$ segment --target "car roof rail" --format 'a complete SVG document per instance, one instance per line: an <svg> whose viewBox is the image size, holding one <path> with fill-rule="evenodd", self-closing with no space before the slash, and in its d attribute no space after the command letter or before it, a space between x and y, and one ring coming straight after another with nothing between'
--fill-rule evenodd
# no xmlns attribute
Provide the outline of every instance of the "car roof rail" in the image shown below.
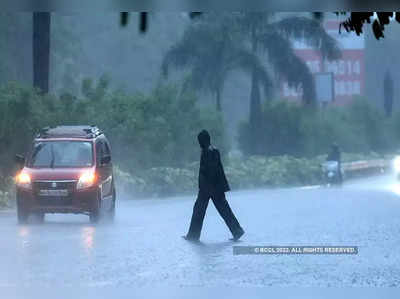
<svg viewBox="0 0 400 299"><path fill-rule="evenodd" d="M83 131L86 132L87 136L87 138L93 138L97 137L103 133L97 126L93 125L91 125L90 128L84 128Z"/></svg>
<svg viewBox="0 0 400 299"><path fill-rule="evenodd" d="M52 138L56 137L87 138L89 139L97 137L104 133L96 126L94 125L87 126L67 126L45 127L39 130L39 132L35 138Z"/></svg>
<svg viewBox="0 0 400 299"><path fill-rule="evenodd" d="M47 135L48 130L49 130L53 127L47 126L45 127L40 129L39 132L36 137L39 138L45 138Z"/></svg>

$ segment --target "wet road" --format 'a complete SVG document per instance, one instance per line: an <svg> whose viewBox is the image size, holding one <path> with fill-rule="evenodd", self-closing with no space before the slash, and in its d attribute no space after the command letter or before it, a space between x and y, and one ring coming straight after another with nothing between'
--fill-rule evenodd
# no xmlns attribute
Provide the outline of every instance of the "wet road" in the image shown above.
<svg viewBox="0 0 400 299"><path fill-rule="evenodd" d="M315 187L274 190L245 191L228 193L228 200L246 232L241 242L235 243L228 241L231 235L211 203L208 209L200 244L190 243L181 238L189 224L194 198L185 197L156 200L119 200L114 224L90 225L87 216L73 215L47 215L45 224L17 225L15 212L0 212L0 287L31 286L138 286L142 287L165 286L236 286L400 286L400 187L390 175L350 182L338 190ZM248 246L293 245L315 246L324 245L359 246L359 255L233 255L232 245Z"/></svg>

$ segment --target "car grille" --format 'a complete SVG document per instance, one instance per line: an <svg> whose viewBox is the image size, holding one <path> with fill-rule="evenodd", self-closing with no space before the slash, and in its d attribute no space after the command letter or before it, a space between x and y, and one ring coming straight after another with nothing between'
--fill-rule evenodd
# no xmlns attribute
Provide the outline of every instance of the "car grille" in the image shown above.
<svg viewBox="0 0 400 299"><path fill-rule="evenodd" d="M77 182L75 181L37 181L33 183L33 187L34 193L38 201L39 205L46 206L67 206L72 204L72 196L75 191ZM43 196L41 195L40 190L49 190L53 192L59 190L68 190L68 196L55 196L51 195ZM57 183L55 187L53 183Z"/></svg>

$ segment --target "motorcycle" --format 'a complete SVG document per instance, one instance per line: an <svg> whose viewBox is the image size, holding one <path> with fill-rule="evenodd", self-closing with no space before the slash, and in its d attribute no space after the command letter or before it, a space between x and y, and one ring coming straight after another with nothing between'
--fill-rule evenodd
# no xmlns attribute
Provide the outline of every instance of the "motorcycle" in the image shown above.
<svg viewBox="0 0 400 299"><path fill-rule="evenodd" d="M321 165L323 177L326 185L328 186L337 185L341 185L343 175L340 175L342 171L339 167L339 163L336 161L327 161L321 164Z"/></svg>

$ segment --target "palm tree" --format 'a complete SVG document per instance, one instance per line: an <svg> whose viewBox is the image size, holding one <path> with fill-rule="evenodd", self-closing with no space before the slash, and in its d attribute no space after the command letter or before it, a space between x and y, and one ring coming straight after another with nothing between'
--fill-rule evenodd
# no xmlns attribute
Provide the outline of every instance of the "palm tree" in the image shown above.
<svg viewBox="0 0 400 299"><path fill-rule="evenodd" d="M301 40L319 51L324 59L332 60L340 57L340 51L335 40L325 32L318 18L294 17L289 17L276 21L273 20L273 13L261 12L247 12L235 14L236 25L241 29L244 37L247 37L253 54L255 55L266 54L268 61L278 78L285 78L290 87L297 87L301 86L303 90L303 101L305 105L312 106L315 102L315 87L313 77L305 62L295 54L291 43L293 39ZM262 121L261 104L259 85L259 80L256 72L252 72L250 99L250 109L249 124L254 146L252 147L257 154L257 144L261 133L259 130Z"/></svg>
<svg viewBox="0 0 400 299"><path fill-rule="evenodd" d="M230 72L234 70L242 70L255 73L263 85L267 93L271 88L271 81L265 69L262 65L257 56L248 51L245 46L241 41L240 36L237 31L233 30L228 20L223 17L218 19L211 16L198 21L187 28L181 40L170 49L166 54L163 61L162 68L164 76L168 76L169 67L173 66L178 69L190 68L191 72L184 88L192 88L196 90L205 90L210 92L215 97L216 109L221 112L221 100L224 84Z"/></svg>
<svg viewBox="0 0 400 299"><path fill-rule="evenodd" d="M294 53L291 43L292 39L301 40L319 51L324 59L332 60L340 57L340 50L335 39L328 35L318 20L305 17L289 17L276 21L272 21L272 13L247 12L238 14L236 18L239 25L249 39L251 45L251 49L254 54L261 54L266 53L269 61L277 75L286 79L289 85L295 87L302 85L304 90L303 99L306 104L312 104L315 99L315 92L313 89L312 76L305 63ZM257 80L252 79L252 83L257 84Z"/></svg>

